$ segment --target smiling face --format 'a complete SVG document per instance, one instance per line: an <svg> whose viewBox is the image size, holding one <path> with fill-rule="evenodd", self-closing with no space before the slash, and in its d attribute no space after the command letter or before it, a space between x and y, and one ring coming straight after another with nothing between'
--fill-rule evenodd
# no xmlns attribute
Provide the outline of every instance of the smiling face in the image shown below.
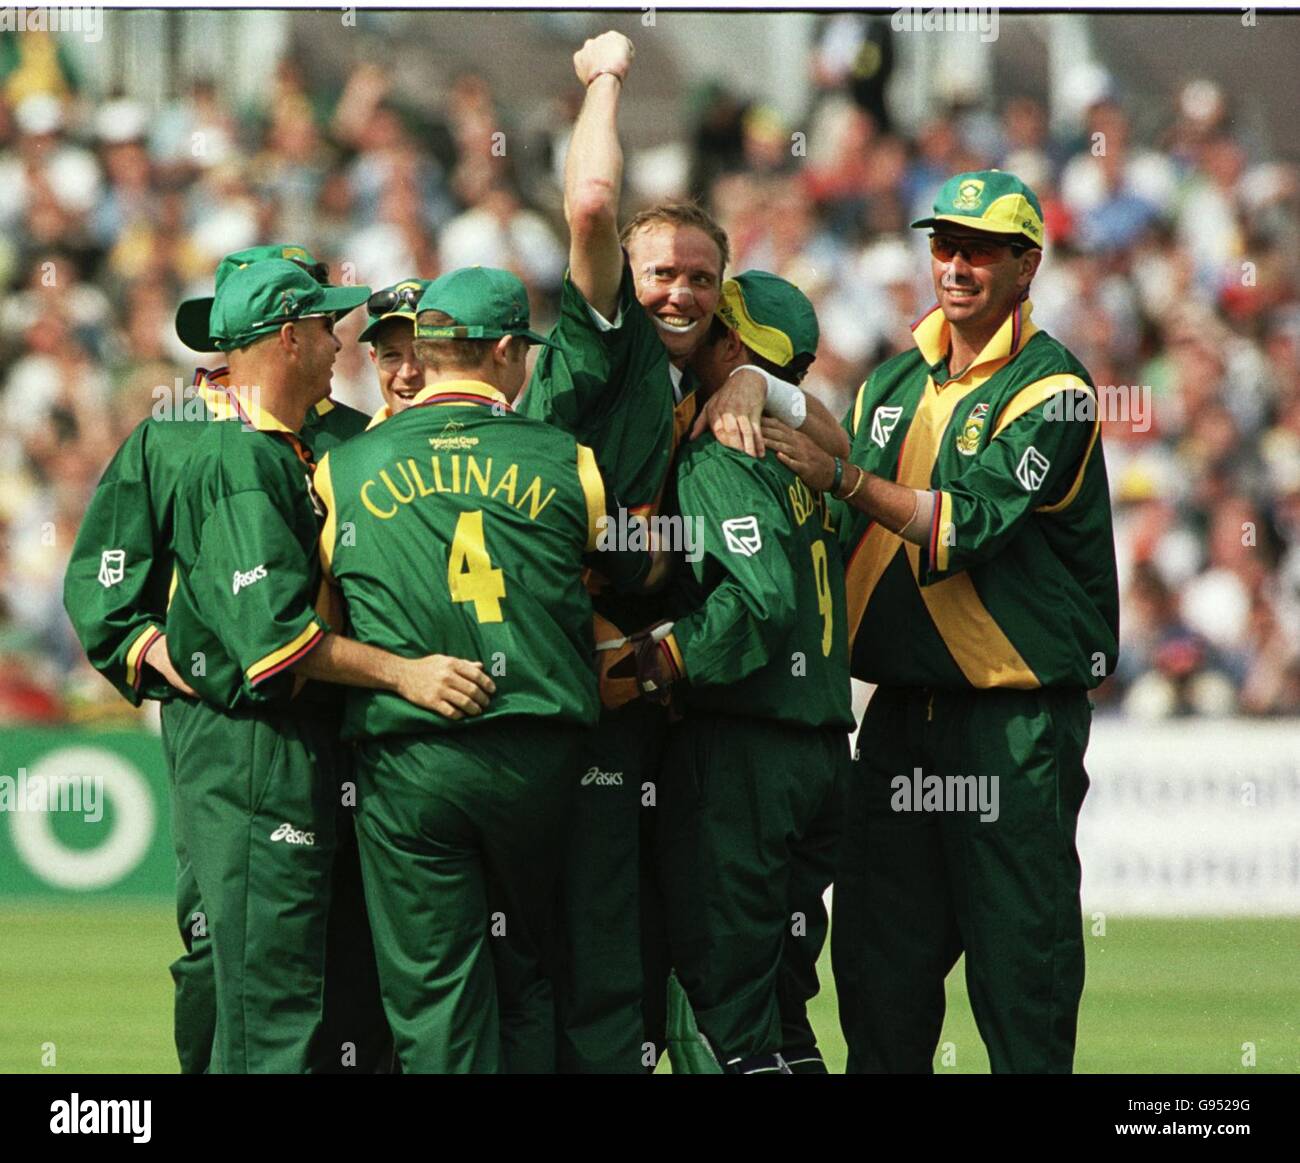
<svg viewBox="0 0 1300 1163"><path fill-rule="evenodd" d="M381 395L391 415L396 415L410 406L415 396L424 386L424 367L414 354L414 329L411 321L399 318L385 320L376 331L370 353L370 358L376 369Z"/></svg>
<svg viewBox="0 0 1300 1163"><path fill-rule="evenodd" d="M627 242L628 256L635 282L637 298L655 325L672 361L681 367L706 335L718 302L721 280L722 257L717 244L702 230L694 226L680 226L665 222L652 222L636 232Z"/></svg>
<svg viewBox="0 0 1300 1163"><path fill-rule="evenodd" d="M973 337L988 338L1006 317L1022 291L1028 286L1043 256L1040 249L1029 250L1017 256L1006 244L1006 237L945 224L936 224L935 237L953 241L957 246L992 247L997 258L987 266L972 266L969 253L961 249L946 262L932 254L932 274L936 296L945 318L954 328Z"/></svg>

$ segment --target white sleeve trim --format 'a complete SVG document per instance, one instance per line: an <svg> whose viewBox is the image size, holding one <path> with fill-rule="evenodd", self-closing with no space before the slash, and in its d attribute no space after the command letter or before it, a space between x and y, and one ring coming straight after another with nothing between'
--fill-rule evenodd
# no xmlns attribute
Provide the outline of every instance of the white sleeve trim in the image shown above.
<svg viewBox="0 0 1300 1163"><path fill-rule="evenodd" d="M618 312L613 322L609 321L589 303L586 303L587 309L593 322L599 331L606 332L617 330L621 327L623 319L623 309L620 302Z"/></svg>

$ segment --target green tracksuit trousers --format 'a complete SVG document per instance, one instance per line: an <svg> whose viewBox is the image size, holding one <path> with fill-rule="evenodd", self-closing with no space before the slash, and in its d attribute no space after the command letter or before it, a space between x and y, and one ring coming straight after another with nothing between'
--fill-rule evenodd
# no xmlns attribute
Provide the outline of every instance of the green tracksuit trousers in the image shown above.
<svg viewBox="0 0 1300 1163"><path fill-rule="evenodd" d="M254 716L228 714L205 703L193 703L169 725L179 832L189 859L208 932L216 997L215 1031L210 1069L214 1073L304 1073L319 1066L327 926L342 778L346 771L346 751L341 750L332 724L281 714Z"/></svg>
<svg viewBox="0 0 1300 1163"><path fill-rule="evenodd" d="M818 991L815 965L827 932L822 896L831 878L838 825L839 797L849 753L844 728L809 728L756 719L695 714L672 726L664 757L657 857L665 903L671 961L694 1011L696 1021L720 1062L733 1066L783 1050L806 1060L817 1052L806 1014L807 1001Z"/></svg>
<svg viewBox="0 0 1300 1163"><path fill-rule="evenodd" d="M559 919L561 948L559 975L556 980L558 1070L563 1073L638 1073L648 1069L662 1049L663 998L666 985L666 951L658 918L657 893L649 850L656 815L657 781L666 725L664 710L639 700L615 711L603 711L600 723L584 736L583 748L569 776L574 786L573 814L566 833L560 887Z"/></svg>
<svg viewBox="0 0 1300 1163"><path fill-rule="evenodd" d="M1084 690L930 691L880 688L865 711L846 797L844 832L833 900L832 958L850 1072L931 1072L945 1013L944 979L964 951L971 1006L994 1072L1067 1073L1071 1071L1084 964L1075 824L1088 784L1083 762L1090 725L1090 705Z"/></svg>
<svg viewBox="0 0 1300 1163"><path fill-rule="evenodd" d="M216 1018L216 993L211 944L208 935L206 912L203 907L182 826L176 782L175 737L178 725L199 704L175 697L160 706L162 741L169 782L171 836L176 860L176 917L184 951L170 966L174 987L174 1037L181 1073L200 1074L207 1072L211 1058Z"/></svg>
<svg viewBox="0 0 1300 1163"><path fill-rule="evenodd" d="M564 831L574 795L573 773L584 731L519 717L436 735L397 736L364 741L357 748L358 789L357 834L384 1004L404 1073L552 1073L555 1068L555 1008L551 981L556 891Z"/></svg>

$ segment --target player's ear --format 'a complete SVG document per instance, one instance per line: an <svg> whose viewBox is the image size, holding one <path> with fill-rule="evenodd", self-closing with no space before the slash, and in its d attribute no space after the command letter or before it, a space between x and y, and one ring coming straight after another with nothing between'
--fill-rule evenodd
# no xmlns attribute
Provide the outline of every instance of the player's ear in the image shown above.
<svg viewBox="0 0 1300 1163"><path fill-rule="evenodd" d="M1042 250L1037 248L1026 251L1021 258L1021 267L1020 274L1023 281L1023 286L1027 286L1035 275L1043 256Z"/></svg>

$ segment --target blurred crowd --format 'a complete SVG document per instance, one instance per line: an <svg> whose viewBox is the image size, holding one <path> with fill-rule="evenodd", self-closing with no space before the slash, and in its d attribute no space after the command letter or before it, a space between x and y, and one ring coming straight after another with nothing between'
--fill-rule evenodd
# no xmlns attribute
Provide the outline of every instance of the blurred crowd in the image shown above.
<svg viewBox="0 0 1300 1163"><path fill-rule="evenodd" d="M732 271L761 267L796 281L818 305L823 345L806 385L840 415L871 368L911 344L909 325L934 302L924 237L908 229L949 174L994 166L1016 172L1040 193L1049 242L1031 293L1035 321L1065 342L1107 389L1103 430L1114 505L1122 600L1121 663L1096 694L1099 705L1133 716L1300 714L1300 306L1297 172L1237 133L1231 95L1204 79L1167 94L1160 130L1139 138L1119 87L1099 83L1072 135L1052 135L1044 104L1029 95L953 105L908 133L891 118L887 94L893 57L887 28L854 14L824 20L809 63L816 101L799 126L713 82L692 89L672 139L628 160L625 209L667 194L696 195L716 213L732 237ZM504 109L483 76L465 71L433 109L405 105L382 67L362 62L335 85L309 85L293 56L283 60L259 107L235 107L212 80L200 79L159 111L120 96L92 100L51 37L5 33L0 48L0 695L0 721L85 721L130 711L86 664L61 607L62 576L82 512L103 468L129 430L205 360L182 348L171 327L176 302L207 288L220 255L268 240L300 243L331 264L334 278L376 285L473 263L513 268L529 286L538 323L551 322L567 256L559 177L579 90L529 109ZM335 395L370 411L379 401L354 318L342 326Z"/></svg>

